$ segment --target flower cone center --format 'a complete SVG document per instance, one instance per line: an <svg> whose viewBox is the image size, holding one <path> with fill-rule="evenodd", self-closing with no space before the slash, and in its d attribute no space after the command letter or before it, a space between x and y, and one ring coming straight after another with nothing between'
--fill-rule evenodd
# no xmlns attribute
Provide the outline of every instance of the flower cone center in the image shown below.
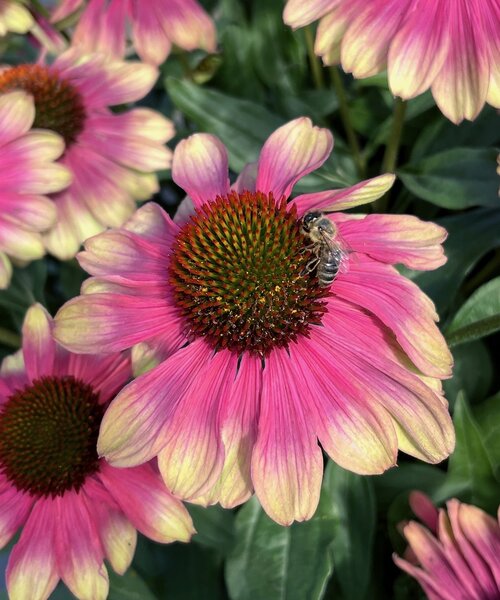
<svg viewBox="0 0 500 600"><path fill-rule="evenodd" d="M72 85L45 66L37 65L20 65L0 72L0 94L15 90L23 90L32 95L35 103L36 114L33 127L38 128L48 129L60 134L64 139L67 147L74 143L83 129L86 115L83 103L79 93Z"/></svg>
<svg viewBox="0 0 500 600"><path fill-rule="evenodd" d="M176 304L187 321L190 336L204 336L216 349L225 348L240 353L247 351L264 357L275 347L285 347L298 336L306 334L310 324L319 324L325 308L323 299L329 292L318 286L317 278L306 274L305 266L311 258L307 239L302 233L295 209L287 210L285 200L277 204L272 195L246 192L239 194L233 192L225 197L219 197L203 206L181 230L174 244L170 267L170 282L173 287Z"/></svg>
<svg viewBox="0 0 500 600"><path fill-rule="evenodd" d="M103 414L103 408L91 386L71 376L59 377L45 377L33 381L31 385L15 392L0 410L0 471L20 490L38 496L58 496L69 490L78 490L89 475L97 471L99 462L96 447L99 428Z"/></svg>

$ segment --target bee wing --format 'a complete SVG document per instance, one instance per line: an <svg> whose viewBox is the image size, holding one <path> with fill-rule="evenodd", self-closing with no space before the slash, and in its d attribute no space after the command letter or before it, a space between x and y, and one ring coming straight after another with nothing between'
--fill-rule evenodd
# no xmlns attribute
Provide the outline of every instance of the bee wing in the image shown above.
<svg viewBox="0 0 500 600"><path fill-rule="evenodd" d="M337 228L337 231L333 238L328 236L323 232L320 232L324 244L333 252L337 254L339 262L339 271L345 274L348 270L350 258L354 253L340 235Z"/></svg>

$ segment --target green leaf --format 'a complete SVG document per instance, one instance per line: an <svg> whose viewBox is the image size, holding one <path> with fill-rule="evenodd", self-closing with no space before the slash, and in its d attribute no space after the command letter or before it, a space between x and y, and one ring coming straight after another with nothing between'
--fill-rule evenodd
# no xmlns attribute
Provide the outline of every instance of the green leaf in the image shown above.
<svg viewBox="0 0 500 600"><path fill-rule="evenodd" d="M372 480L343 469L330 460L325 471L324 486L324 495L328 497L332 513L337 523L332 545L335 577L338 581L345 600L362 600L366 597L371 575L373 555L373 546L376 523L376 506Z"/></svg>
<svg viewBox="0 0 500 600"><path fill-rule="evenodd" d="M447 496L453 494L447 490L461 490L460 495L461 499L490 510L498 507L498 496L499 486L494 474L492 465L484 444L479 427L470 409L464 393L462 391L457 398L455 405L454 418L456 437L456 447L449 460L448 478L443 486Z"/></svg>
<svg viewBox="0 0 500 600"><path fill-rule="evenodd" d="M447 330L446 336L450 346L456 345L475 340L493 333L500 330L500 277L497 277L476 290L460 309L456 314Z"/></svg>
<svg viewBox="0 0 500 600"><path fill-rule="evenodd" d="M415 162L406 165L397 172L399 176L407 188L415 195L420 198L442 207L457 210L475 206L498 206L498 177L496 173L496 159L497 153L494 149L484 148L453 148L430 156L426 156Z"/></svg>
<svg viewBox="0 0 500 600"><path fill-rule="evenodd" d="M230 511L222 509L219 505L205 507L189 504L187 506L197 532L193 538L193 541L209 548L217 550L224 556L231 550L234 544L234 513Z"/></svg>
<svg viewBox="0 0 500 600"><path fill-rule="evenodd" d="M144 581L135 570L131 568L122 576L118 575L109 567L108 569L110 584L110 588L108 600L156 600L156 596L151 591Z"/></svg>
<svg viewBox="0 0 500 600"><path fill-rule="evenodd" d="M15 268L10 286L5 290L0 290L0 308L5 309L9 313L16 328L20 330L27 309L35 302L45 303L44 290L47 274L47 266L45 260L41 260L33 262L24 268Z"/></svg>
<svg viewBox="0 0 500 600"><path fill-rule="evenodd" d="M254 496L239 512L236 518L236 546L228 558L226 565L226 581L231 600L301 600L305 598L312 600L321 598L328 578L332 569L332 558L329 550L334 532L335 519L329 513L328 500L322 498L321 504L313 518L305 523L295 523L290 527L283 527L268 518Z"/></svg>
<svg viewBox="0 0 500 600"><path fill-rule="evenodd" d="M494 396L474 407L473 408L473 413L477 423L486 452L492 465L493 471L497 480L500 481L500 392Z"/></svg>
<svg viewBox="0 0 500 600"><path fill-rule="evenodd" d="M464 279L481 257L500 244L500 210L482 208L462 214L456 215L438 220L438 223L448 230L449 236L445 243L445 250L448 260L444 266L434 271L419 272L405 271L434 301L441 316L455 302L455 296Z"/></svg>
<svg viewBox="0 0 500 600"><path fill-rule="evenodd" d="M217 135L225 145L228 151L230 168L238 174L247 163L257 160L264 143L271 133L283 124L285 119L269 111L261 105L250 101L230 96L206 87L200 87L190 82L167 77L165 84L174 104L202 130ZM295 188L296 192L318 191L335 187L353 185L352 159L347 163L338 155L333 154L322 168L304 178Z"/></svg>
<svg viewBox="0 0 500 600"><path fill-rule="evenodd" d="M443 381L443 385L446 397L448 398L452 407L457 396L462 389L465 393L466 397L472 402L483 400L488 393L493 379L493 365L491 356L485 344L480 341L473 342L454 347L452 351L454 362L452 378L447 380Z"/></svg>

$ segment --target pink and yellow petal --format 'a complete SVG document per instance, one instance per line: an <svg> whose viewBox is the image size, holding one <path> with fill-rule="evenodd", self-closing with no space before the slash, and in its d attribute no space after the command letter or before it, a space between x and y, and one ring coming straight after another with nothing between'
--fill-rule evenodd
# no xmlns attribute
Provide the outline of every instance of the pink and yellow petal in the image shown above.
<svg viewBox="0 0 500 600"><path fill-rule="evenodd" d="M129 520L142 533L155 541L164 543L176 541L188 542L195 532L191 518L182 503L170 494L151 465L145 465L124 470L116 469L104 463L100 475L101 480Z"/></svg>
<svg viewBox="0 0 500 600"><path fill-rule="evenodd" d="M291 204L296 205L299 215L311 210L330 211L341 211L372 202L383 196L392 186L395 180L395 175L387 173L371 179L363 181L351 187L301 195L292 200Z"/></svg>
<svg viewBox="0 0 500 600"><path fill-rule="evenodd" d="M26 521L29 515L34 502L33 498L29 495L18 491L5 477L4 475L0 474L0 548L3 548L11 539L17 531Z"/></svg>
<svg viewBox="0 0 500 600"><path fill-rule="evenodd" d="M214 23L198 2L194 0L170 0L167 2L159 2L157 7L158 15L163 21L164 28L172 42L181 48L188 50L193 50L200 47L208 52L215 52L216 48L216 32Z"/></svg>
<svg viewBox="0 0 500 600"><path fill-rule="evenodd" d="M8 217L4 217L3 222L0 227L0 249L11 257L24 261L28 261L35 260L44 256L45 252L45 248L40 234L38 233L19 228L16 224L8 219Z"/></svg>
<svg viewBox="0 0 500 600"><path fill-rule="evenodd" d="M39 499L34 506L18 541L11 552L6 572L7 589L10 598L17 600L47 600L59 581L54 545L54 507L51 499Z"/></svg>
<svg viewBox="0 0 500 600"><path fill-rule="evenodd" d="M221 474L224 462L224 449L221 438L220 423L221 408L227 400L236 371L237 357L232 353L222 350L207 360L202 371L198 375L198 380L193 382L179 402L172 417L168 422L165 433L165 445L158 455L158 465L162 476L167 486L174 495L191 501L204 495L217 481Z"/></svg>
<svg viewBox="0 0 500 600"><path fill-rule="evenodd" d="M33 124L35 116L35 110L33 98L23 91L14 91L5 93L0 96L0 144L1 146L25 134L29 131Z"/></svg>
<svg viewBox="0 0 500 600"><path fill-rule="evenodd" d="M257 434L258 421L260 408L260 396L262 385L262 367L260 359L243 355L241 359L237 376L228 396L222 407L221 426L221 433L225 451L224 465L218 481L204 497L194 500L198 503L206 505L218 502L225 508L232 508L246 501L253 492L253 485L251 479L251 457Z"/></svg>
<svg viewBox="0 0 500 600"><path fill-rule="evenodd" d="M305 26L322 17L328 12L334 8L339 4L339 0L320 0L305 2L302 0L287 0L283 15L283 19L285 23L295 29Z"/></svg>
<svg viewBox="0 0 500 600"><path fill-rule="evenodd" d="M137 53L143 61L156 65L160 65L170 53L172 44L168 36L168 27L167 31L157 13L158 9L158 2L152 4L148 4L144 2L137 2L132 5L132 11L133 25L131 34L134 47Z"/></svg>
<svg viewBox="0 0 500 600"><path fill-rule="evenodd" d="M230 190L228 174L228 159L226 149L220 140L211 134L199 133L191 136L178 144L173 157L172 176L175 183L185 190L192 199L197 207L201 206L204 202L215 199L216 196L226 196Z"/></svg>
<svg viewBox="0 0 500 600"><path fill-rule="evenodd" d="M261 406L258 434L252 457L252 478L257 496L267 514L274 520L283 525L290 525L294 520L301 521L309 519L314 513L318 504L323 470L323 459L311 422L311 415L302 399L297 386L299 380L291 365L291 360L286 352L276 351L267 358L263 376Z"/></svg>
<svg viewBox="0 0 500 600"><path fill-rule="evenodd" d="M11 280L12 274L12 265L10 260L4 252L0 251L0 289L6 289L9 285Z"/></svg>
<svg viewBox="0 0 500 600"><path fill-rule="evenodd" d="M55 222L57 218L57 212L55 204L51 200L44 196L30 195L25 194L21 196L15 191L8 192L3 190L1 193L2 198L0 202L2 213L0 217L0 224L3 218L8 217L9 221L17 224L20 228L25 229L42 232L52 226Z"/></svg>
<svg viewBox="0 0 500 600"><path fill-rule="evenodd" d="M323 62L325 66L339 64L341 55L341 45L342 39L351 21L351 16L355 11L356 6L352 6L339 4L329 13L320 20L317 30L315 44L314 48L315 54L322 57Z"/></svg>
<svg viewBox="0 0 500 600"><path fill-rule="evenodd" d="M54 367L56 348L52 333L53 326L52 319L44 307L39 304L35 304L28 309L24 321L22 330L23 336L23 349L24 361L27 373L30 379L38 379L43 376L51 375Z"/></svg>
<svg viewBox="0 0 500 600"><path fill-rule="evenodd" d="M277 129L266 141L260 154L257 170L256 190L265 193L272 193L277 201L283 196L288 199L296 182L309 173L319 168L329 156L333 147L333 137L329 130L314 126L309 118L301 117L290 122Z"/></svg>
<svg viewBox="0 0 500 600"><path fill-rule="evenodd" d="M99 455L103 456L114 466L134 466L146 462L158 454L165 444L165 424L173 414L180 400L186 393L189 387L202 371L210 356L210 349L200 342L194 342L185 348L181 349L152 370L138 377L121 391L108 408L103 419L97 446Z"/></svg>
<svg viewBox="0 0 500 600"><path fill-rule="evenodd" d="M392 41L388 57L388 68L389 84L393 94L405 99L413 98L427 90L433 82L443 65L448 52L450 40L448 33L448 24L449 20L447 7L450 3L445 0L423 0L417 9L410 13Z"/></svg>
<svg viewBox="0 0 500 600"><path fill-rule="evenodd" d="M393 264L401 263L411 269L432 270L444 264L446 259L442 245L448 234L445 229L431 222L425 222L413 216L401 215L377 215L363 217L343 215L334 220L338 223L341 236L351 250L367 254L377 261Z"/></svg>
<svg viewBox="0 0 500 600"><path fill-rule="evenodd" d="M91 502L83 495L71 491L54 499L54 522L57 526L54 533L57 567L62 580L74 595L81 600L106 600L109 589L109 580L107 571L103 561L104 555L104 550L101 544L96 522L91 513Z"/></svg>
<svg viewBox="0 0 500 600"><path fill-rule="evenodd" d="M20 34L24 34L28 32L35 22L28 8L18 1L6 0L1 0L0 5L0 35L9 31Z"/></svg>

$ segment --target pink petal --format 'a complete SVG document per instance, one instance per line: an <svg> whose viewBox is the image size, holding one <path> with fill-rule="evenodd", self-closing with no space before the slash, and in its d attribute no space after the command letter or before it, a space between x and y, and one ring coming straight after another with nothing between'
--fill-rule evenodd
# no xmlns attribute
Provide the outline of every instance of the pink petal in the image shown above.
<svg viewBox="0 0 500 600"><path fill-rule="evenodd" d="M390 266L356 255L356 260L350 260L348 273L339 275L335 282L335 294L369 311L379 318L396 336L399 343L417 367L425 374L439 378L446 378L451 374L452 357L442 335L434 322L438 318L432 301L413 283L400 275Z"/></svg>
<svg viewBox="0 0 500 600"><path fill-rule="evenodd" d="M115 466L133 466L146 462L156 455L165 444L164 426L172 416L180 400L187 392L192 384L197 382L201 372L212 354L212 350L202 340L198 340L175 353L155 368L140 376L122 390L110 405L103 419L98 442L98 453Z"/></svg>
<svg viewBox="0 0 500 600"><path fill-rule="evenodd" d="M299 215L312 210L329 211L343 211L364 204L373 202L385 194L392 186L395 180L395 175L387 173L371 179L363 181L351 187L337 190L329 190L321 192L300 195L291 201L290 205L296 205Z"/></svg>
<svg viewBox="0 0 500 600"><path fill-rule="evenodd" d="M232 187L233 190L239 193L246 191L254 192L255 190L257 176L258 162L252 162L245 165L245 166L236 180Z"/></svg>
<svg viewBox="0 0 500 600"><path fill-rule="evenodd" d="M333 147L333 137L329 130L313 126L311 120L306 117L301 117L284 125L273 132L264 145L259 158L256 185L258 191L266 193L272 193L277 200L283 196L288 198L296 182L309 173L319 168L329 156Z"/></svg>
<svg viewBox="0 0 500 600"><path fill-rule="evenodd" d="M412 0L376 0L370 3L358 2L359 10L349 27L342 41L341 58L343 69L357 78L363 78L375 75L386 67L389 47L394 37L400 28Z"/></svg>
<svg viewBox="0 0 500 600"><path fill-rule="evenodd" d="M32 126L35 118L35 110L33 98L28 94L22 91L14 91L7 93L3 93L0 99L0 147L28 132Z"/></svg>
<svg viewBox="0 0 500 600"><path fill-rule="evenodd" d="M68 16L78 9L83 2L83 0L62 0L57 7L55 7L51 15L51 21L54 22L60 21Z"/></svg>
<svg viewBox="0 0 500 600"><path fill-rule="evenodd" d="M127 2L122 0L115 0L108 5L107 0L91 0L79 20L72 39L73 45L81 45L88 52L102 51L114 57L119 58L125 56L125 25Z"/></svg>
<svg viewBox="0 0 500 600"><path fill-rule="evenodd" d="M163 26L171 41L176 45L186 50L193 50L200 47L208 52L215 52L216 48L216 35L215 26L212 20L199 3L193 0L164 0L160 2L156 2L158 15L163 21Z"/></svg>
<svg viewBox="0 0 500 600"><path fill-rule="evenodd" d="M225 451L224 465L219 479L210 491L205 494L203 498L195 499L198 503L206 505L218 502L225 508L232 508L246 501L251 495L253 491L253 485L251 479L251 457L257 434L258 418L260 407L260 396L262 385L262 367L260 359L246 355L242 355L237 376L222 408L221 425L221 433Z"/></svg>
<svg viewBox="0 0 500 600"><path fill-rule="evenodd" d="M0 202L1 211L0 218L0 224L6 216L10 222L14 223L21 228L36 231L42 231L47 229L53 225L57 218L57 213L55 204L45 196L24 194L21 196L15 191L10 192L2 190Z"/></svg>
<svg viewBox="0 0 500 600"><path fill-rule="evenodd" d="M396 34L391 44L388 59L388 66L389 84L393 94L406 99L412 98L427 90L444 64L449 47L450 39L448 32L449 20L447 7L450 3L446 0L422 0L417 9L410 12L403 25Z"/></svg>
<svg viewBox="0 0 500 600"><path fill-rule="evenodd" d="M124 514L107 489L101 481L94 477L87 480L83 491L86 497L88 504L92 506L93 515L99 534L100 539L105 555L116 573L123 575L131 564L135 551L137 539L137 531ZM101 464L105 468L104 460Z"/></svg>
<svg viewBox="0 0 500 600"><path fill-rule="evenodd" d="M354 4L339 3L331 12L322 17L318 25L314 49L315 54L321 57L325 66L339 64L340 60L341 45L342 39L353 17L358 11L358 5Z"/></svg>
<svg viewBox="0 0 500 600"><path fill-rule="evenodd" d="M425 222L413 216L405 215L369 215L363 218L342 215L334 219L339 225L339 232L342 238L347 244L350 250L367 254L377 261L393 264L401 263L411 269L430 270L437 268L447 262L442 244L448 235L445 229L431 222Z"/></svg>
<svg viewBox="0 0 500 600"><path fill-rule="evenodd" d="M300 347L292 348L291 355L301 374L301 380L309 384L302 384L299 388L302 399L310 405L313 416L312 426L325 450L337 464L347 469L360 474L380 474L395 464L397 453L397 439L393 425L385 410L381 406L367 400L350 378L350 372L346 367L347 361L338 364L338 356L332 352L333 345L320 334L319 328L315 328L310 341L304 339ZM313 384L314 393L309 392L307 385Z"/></svg>
<svg viewBox="0 0 500 600"><path fill-rule="evenodd" d="M437 530L438 518L438 511L428 496L420 491L412 491L409 496L409 503L412 510L415 515L435 534Z"/></svg>
<svg viewBox="0 0 500 600"><path fill-rule="evenodd" d="M290 358L284 351L275 350L266 360L263 378L261 408L257 440L252 457L252 478L256 493L264 509L271 518L283 525L289 525L295 520L302 521L310 518L315 512L319 499L323 468L322 454L317 442L312 421L312 415L301 394L302 388L300 376L296 371Z"/></svg>
<svg viewBox="0 0 500 600"><path fill-rule="evenodd" d="M56 340L73 352L91 353L100 352L117 352L131 347L135 344L147 340L152 337L162 335L171 347L179 346L185 339L181 332L181 325L175 308L162 299L106 293L97 293L75 298L65 304L56 315L54 333Z"/></svg>
<svg viewBox="0 0 500 600"><path fill-rule="evenodd" d="M4 252L0 251L0 290L5 289L10 285L12 274L12 264L9 258Z"/></svg>
<svg viewBox="0 0 500 600"><path fill-rule="evenodd" d="M159 14L158 1L154 2L148 2L143 0L142 2L135 2L131 5L132 15L132 36L134 47L137 53L143 61L156 65L160 65L166 59L170 52L172 44L168 36L168 29Z"/></svg>
<svg viewBox="0 0 500 600"><path fill-rule="evenodd" d="M38 303L29 308L26 314L22 329L23 337L23 354L27 373L30 379L37 379L45 375L51 375L53 371L56 348L52 335L53 324L52 319L44 307Z"/></svg>
<svg viewBox="0 0 500 600"><path fill-rule="evenodd" d="M63 581L74 595L78 597L105 600L108 594L109 582L107 571L103 561L104 551L100 542L96 521L92 512L92 507L85 495L71 491L54 499L55 536L55 544L58 570Z"/></svg>
<svg viewBox="0 0 500 600"><path fill-rule="evenodd" d="M38 499L36 502L18 541L11 552L6 573L7 586L9 597L15 599L20 598L46 600L55 588L59 579L57 570L54 543L55 513L52 499Z"/></svg>
<svg viewBox="0 0 500 600"><path fill-rule="evenodd" d="M482 18L495 22L494 10L485 2L478 3L474 1L468 3L461 1L448 4L447 20L449 28L448 33L450 44L447 57L442 68L435 78L432 87L432 92L438 106L445 116L455 123L460 123L463 119L474 120L482 109L486 100L490 78L490 69L499 67L496 65L490 65L489 44ZM497 30L499 24L497 16Z"/></svg>
<svg viewBox="0 0 500 600"><path fill-rule="evenodd" d="M400 568L411 576L415 578L422 587L428 599L429 600L471 600L463 596L459 590L457 596L452 595L458 592L455 585L452 590L448 590L442 586L440 580L429 574L407 561L394 554L393 555L394 563Z"/></svg>
<svg viewBox="0 0 500 600"><path fill-rule="evenodd" d="M205 367L183 396L179 398L175 411L164 432L164 446L158 456L158 465L164 481L173 494L184 499L191 500L201 496L215 484L221 475L224 459L224 449L222 444L220 428L220 412L228 397L236 373L237 357L234 353L222 350L206 361Z"/></svg>
<svg viewBox="0 0 500 600"><path fill-rule="evenodd" d="M176 541L188 542L195 531L189 514L181 502L172 496L164 486L159 476L150 465L124 469L116 469L104 463L100 473L100 477L109 492L114 498L132 524L145 535L155 541L166 543Z"/></svg>
<svg viewBox="0 0 500 600"><path fill-rule="evenodd" d="M287 0L283 15L283 19L285 23L295 29L305 26L322 17L339 3L339 0L320 0L305 2L302 0Z"/></svg>
<svg viewBox="0 0 500 600"><path fill-rule="evenodd" d="M209 134L199 133L181 141L175 148L172 169L172 177L176 184L183 188L192 199L197 207L202 206L206 201L213 200L218 196L226 196L230 191L228 175L228 159L225 147L217 137Z"/></svg>
<svg viewBox="0 0 500 600"><path fill-rule="evenodd" d="M16 532L26 521L33 505L34 499L30 495L20 492L7 480L3 474L0 474L0 549L5 546Z"/></svg>

